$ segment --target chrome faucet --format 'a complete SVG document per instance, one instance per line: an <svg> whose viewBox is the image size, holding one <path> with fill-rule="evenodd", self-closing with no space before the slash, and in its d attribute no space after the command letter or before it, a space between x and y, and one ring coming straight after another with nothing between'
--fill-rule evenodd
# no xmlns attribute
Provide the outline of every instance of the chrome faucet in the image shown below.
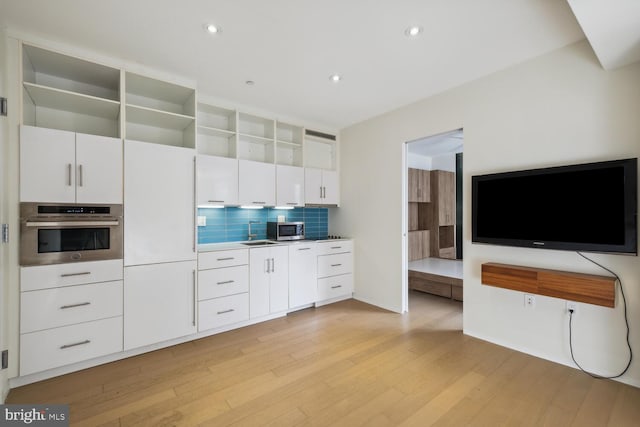
<svg viewBox="0 0 640 427"><path fill-rule="evenodd" d="M260 224L260 221L249 221L248 226L248 239L250 242L253 238L257 237L257 234L252 233L251 226L253 224Z"/></svg>

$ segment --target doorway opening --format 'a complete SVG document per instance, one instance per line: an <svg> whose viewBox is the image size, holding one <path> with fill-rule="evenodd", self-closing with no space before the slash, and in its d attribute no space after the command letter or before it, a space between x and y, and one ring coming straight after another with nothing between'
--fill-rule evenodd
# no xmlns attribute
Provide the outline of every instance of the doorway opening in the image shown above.
<svg viewBox="0 0 640 427"><path fill-rule="evenodd" d="M405 165L406 164L405 182L406 190L404 223L403 228L406 232L405 293L406 310L411 304L411 298L422 297L426 294L448 299L459 304L462 310L463 292L463 262L462 239L463 233L462 208L463 150L464 142L463 129L453 131L423 138L406 143Z"/></svg>

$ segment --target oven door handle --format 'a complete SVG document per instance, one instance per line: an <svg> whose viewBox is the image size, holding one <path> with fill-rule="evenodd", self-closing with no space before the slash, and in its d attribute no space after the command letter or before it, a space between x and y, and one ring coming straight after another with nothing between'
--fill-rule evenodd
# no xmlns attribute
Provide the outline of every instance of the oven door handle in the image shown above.
<svg viewBox="0 0 640 427"><path fill-rule="evenodd" d="M118 226L120 221L114 220L110 220L108 221L54 221L50 222L38 221L28 221L24 224L28 227L54 227L77 226L84 226L88 227L95 226Z"/></svg>

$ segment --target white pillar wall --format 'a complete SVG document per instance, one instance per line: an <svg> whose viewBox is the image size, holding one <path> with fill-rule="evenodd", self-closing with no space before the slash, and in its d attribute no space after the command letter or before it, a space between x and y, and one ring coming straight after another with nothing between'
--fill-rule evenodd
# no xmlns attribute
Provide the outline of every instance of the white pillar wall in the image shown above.
<svg viewBox="0 0 640 427"><path fill-rule="evenodd" d="M405 142L457 129L464 128L464 178L463 191L464 213L464 333L563 364L572 365L568 344L568 318L563 300L538 295L535 309L524 309L523 293L482 285L480 281L481 263L495 262L597 274L608 274L571 252L471 244L471 176L476 174L636 157L640 154L640 63L611 71L603 70L586 40L582 41L351 127L341 131L342 207L331 213L332 230L355 237L355 294L356 298L396 312L402 311L402 279L405 272L402 255L405 239L402 234L403 146ZM585 368L604 375L616 373L624 367L628 358L622 305L618 291L615 310L582 303L574 324L574 348L576 356ZM593 254L593 258L617 272L623 280L628 301L631 340L635 353L640 354L640 259L636 256ZM640 387L640 361L636 360L621 381Z"/></svg>

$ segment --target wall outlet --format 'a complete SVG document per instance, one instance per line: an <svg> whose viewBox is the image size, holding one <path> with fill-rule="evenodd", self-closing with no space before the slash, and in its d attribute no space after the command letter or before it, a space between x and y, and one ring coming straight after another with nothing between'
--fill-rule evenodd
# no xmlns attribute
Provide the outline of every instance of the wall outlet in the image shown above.
<svg viewBox="0 0 640 427"><path fill-rule="evenodd" d="M571 311L569 310L573 310L573 315L576 315L578 311L578 303L573 301L566 301L566 310L568 314Z"/></svg>
<svg viewBox="0 0 640 427"><path fill-rule="evenodd" d="M527 308L535 308L536 300L535 295L527 294L525 294L524 297L524 306Z"/></svg>
<svg viewBox="0 0 640 427"><path fill-rule="evenodd" d="M197 226L201 227L206 226L206 216L197 216Z"/></svg>

